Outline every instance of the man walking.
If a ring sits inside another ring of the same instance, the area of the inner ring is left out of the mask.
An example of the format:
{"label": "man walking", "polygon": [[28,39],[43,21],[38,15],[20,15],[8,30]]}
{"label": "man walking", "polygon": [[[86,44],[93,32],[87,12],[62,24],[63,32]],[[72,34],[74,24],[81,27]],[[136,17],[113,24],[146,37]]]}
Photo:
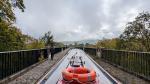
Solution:
{"label": "man walking", "polygon": [[50,50],[51,54],[51,59],[52,61],[55,53],[55,50],[53,46],[52,47]]}

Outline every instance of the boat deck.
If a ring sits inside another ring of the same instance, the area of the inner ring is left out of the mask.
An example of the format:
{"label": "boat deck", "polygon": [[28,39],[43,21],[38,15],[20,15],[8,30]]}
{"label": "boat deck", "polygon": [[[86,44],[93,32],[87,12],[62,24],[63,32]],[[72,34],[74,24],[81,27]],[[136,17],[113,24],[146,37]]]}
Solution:
{"label": "boat deck", "polygon": [[[88,68],[89,69],[94,69],[97,75],[98,84],[121,84],[118,81],[109,74],[90,57],[82,50],[78,49],[72,49],[66,54],[67,55],[63,57],[65,58],[62,58],[48,73],[37,83],[40,84],[57,84],[58,82],[58,81],[62,80],[62,76],[61,74],[62,70],[63,70],[68,67],[70,66],[70,61],[74,61],[74,63],[76,63],[80,62],[80,58],[82,58],[83,63],[84,61],[84,66]],[[72,59],[72,58],[76,58],[77,59]]]}

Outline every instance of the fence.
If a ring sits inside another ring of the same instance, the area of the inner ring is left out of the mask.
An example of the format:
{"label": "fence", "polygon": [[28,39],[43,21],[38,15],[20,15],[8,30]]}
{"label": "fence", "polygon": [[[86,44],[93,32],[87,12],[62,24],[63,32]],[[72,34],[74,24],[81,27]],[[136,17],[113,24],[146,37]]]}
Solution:
{"label": "fence", "polygon": [[149,80],[150,80],[150,53],[146,52],[129,51],[113,50],[105,49],[101,49],[102,59],[104,59],[110,63],[115,65],[129,72],[141,77],[146,79]]}
{"label": "fence", "polygon": [[92,55],[96,56],[97,52],[96,53],[97,49],[95,48],[84,48],[84,51],[89,54]]}
{"label": "fence", "polygon": [[[47,59],[48,55],[47,57],[48,54],[47,49],[35,49],[33,50],[26,50],[16,51],[0,52],[0,80],[6,77],[18,72],[23,69],[28,67],[38,62],[39,62],[39,58],[42,57],[45,59]],[[55,53],[57,53],[61,51],[63,49],[61,48],[55,48]]]}
{"label": "fence", "polygon": [[[101,58],[103,59],[109,63],[114,65],[122,69],[135,75],[143,78],[147,80],[150,80],[150,54],[149,52],[145,52],[129,51],[116,50],[104,49],[99,49],[99,50],[101,54]],[[96,56],[97,54],[98,49],[94,48],[84,48],[84,51],[91,55]]]}

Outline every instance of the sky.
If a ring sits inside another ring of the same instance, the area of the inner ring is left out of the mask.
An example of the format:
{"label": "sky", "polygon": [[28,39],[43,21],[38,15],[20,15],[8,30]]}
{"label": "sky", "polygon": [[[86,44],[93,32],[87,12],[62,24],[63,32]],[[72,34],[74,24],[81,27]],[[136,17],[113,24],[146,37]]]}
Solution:
{"label": "sky", "polygon": [[94,39],[113,38],[117,37],[124,31],[126,23],[130,21],[133,21],[136,16],[141,12],[146,11],[150,11],[150,0],[24,0],[25,5],[26,7],[25,12],[21,12],[19,9],[15,9],[15,14],[17,19],[16,22],[17,26],[21,29],[23,33],[30,35],[33,37],[37,38],[41,37],[45,33],[49,31],[51,31],[54,36],[54,40],[57,41],[74,41],[92,39]]}

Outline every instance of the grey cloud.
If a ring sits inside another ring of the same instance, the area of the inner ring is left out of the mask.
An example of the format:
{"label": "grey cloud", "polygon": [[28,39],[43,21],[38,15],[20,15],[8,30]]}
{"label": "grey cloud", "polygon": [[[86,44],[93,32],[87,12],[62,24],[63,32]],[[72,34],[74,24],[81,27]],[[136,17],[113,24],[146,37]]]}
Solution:
{"label": "grey cloud", "polygon": [[17,19],[17,25],[21,28],[24,33],[31,35],[37,38],[49,30],[54,34],[54,38],[56,41],[73,40],[94,39],[111,38],[119,36],[123,31],[125,26],[126,22],[131,21],[132,21],[135,16],[140,12],[145,11],[150,11],[150,5],[149,7],[150,1],[148,0],[110,0],[60,0],[25,0],[26,9],[24,13],[19,12],[21,11],[15,10],[15,12]]}

